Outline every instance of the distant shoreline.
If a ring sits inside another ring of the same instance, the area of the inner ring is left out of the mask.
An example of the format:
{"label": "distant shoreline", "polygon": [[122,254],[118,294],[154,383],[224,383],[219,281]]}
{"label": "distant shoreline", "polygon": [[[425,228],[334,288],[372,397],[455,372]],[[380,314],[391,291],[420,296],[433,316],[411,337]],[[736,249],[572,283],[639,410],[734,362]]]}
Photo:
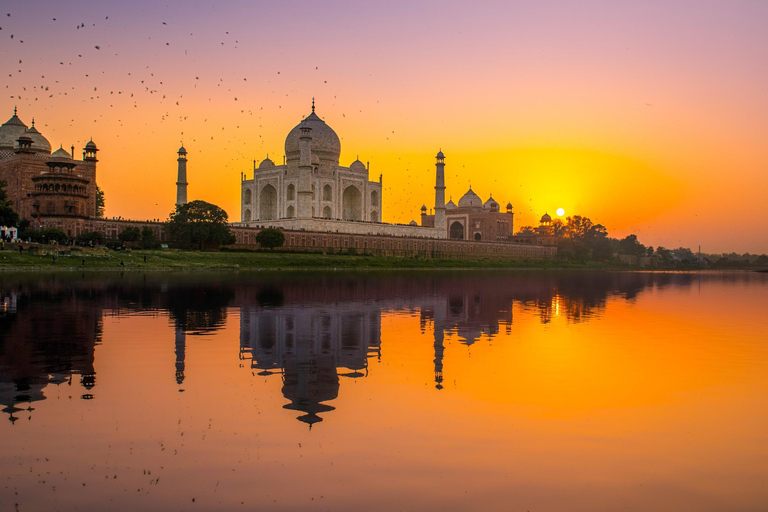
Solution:
{"label": "distant shoreline", "polygon": [[248,252],[165,250],[90,250],[69,254],[65,253],[55,254],[46,247],[46,254],[20,253],[7,248],[0,252],[0,272],[73,272],[96,271],[140,272],[203,271],[213,272],[309,270],[449,270],[602,270],[625,271],[693,271],[738,270],[766,271],[760,268],[744,268],[726,269],[702,267],[687,265],[674,268],[660,267],[641,267],[618,263],[572,263],[555,260],[463,259],[400,258],[366,255],[336,254],[319,254],[292,252]]}

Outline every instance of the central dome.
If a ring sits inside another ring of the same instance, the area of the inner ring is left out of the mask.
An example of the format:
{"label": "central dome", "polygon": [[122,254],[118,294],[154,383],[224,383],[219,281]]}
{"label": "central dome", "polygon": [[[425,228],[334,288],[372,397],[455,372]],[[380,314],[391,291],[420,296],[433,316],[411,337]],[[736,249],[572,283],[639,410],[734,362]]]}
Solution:
{"label": "central dome", "polygon": [[285,142],[285,155],[288,162],[299,160],[299,139],[301,135],[301,127],[307,127],[311,128],[310,136],[312,137],[311,146],[311,153],[318,156],[320,160],[329,161],[338,166],[340,151],[340,140],[336,132],[313,112],[309,116],[291,130],[287,136]]}
{"label": "central dome", "polygon": [[470,188],[466,194],[461,197],[458,203],[458,207],[482,207],[483,203],[480,197]]}

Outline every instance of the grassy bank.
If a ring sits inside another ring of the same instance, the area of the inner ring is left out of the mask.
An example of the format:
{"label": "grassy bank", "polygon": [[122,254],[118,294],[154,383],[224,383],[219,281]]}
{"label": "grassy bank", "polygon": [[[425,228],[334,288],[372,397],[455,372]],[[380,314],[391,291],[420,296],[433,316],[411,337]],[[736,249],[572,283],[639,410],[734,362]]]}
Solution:
{"label": "grassy bank", "polygon": [[134,270],[203,270],[207,269],[224,270],[316,268],[628,268],[623,266],[592,264],[569,264],[553,260],[463,259],[439,259],[382,257],[366,255],[328,254],[330,255],[281,252],[209,252],[174,250],[140,250],[126,251],[96,250],[74,251],[69,254],[62,252],[55,255],[50,247],[45,247],[46,254],[33,254],[27,251],[20,253],[16,250],[9,250],[6,244],[6,250],[0,252],[0,270],[26,269],[65,270],[95,269]]}

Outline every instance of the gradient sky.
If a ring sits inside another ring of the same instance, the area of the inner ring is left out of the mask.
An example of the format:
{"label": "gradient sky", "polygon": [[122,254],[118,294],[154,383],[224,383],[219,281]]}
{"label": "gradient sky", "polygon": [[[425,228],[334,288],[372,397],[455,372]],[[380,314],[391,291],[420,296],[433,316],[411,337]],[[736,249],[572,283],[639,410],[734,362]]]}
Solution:
{"label": "gradient sky", "polygon": [[542,214],[560,207],[606,225],[613,237],[636,233],[642,242],[653,246],[702,248],[702,252],[767,252],[768,128],[768,3],[759,1],[593,2],[492,2],[401,1],[389,2],[134,2],[36,1],[5,6],[0,14],[0,60],[5,91],[0,99],[0,116],[5,122],[17,104],[22,121],[35,124],[55,147],[76,145],[76,155],[91,136],[100,149],[97,181],[106,194],[108,216],[165,219],[175,203],[176,152],[182,140],[189,153],[189,198],[217,203],[239,221],[240,174],[267,155],[281,162],[285,136],[310,110],[311,97],[316,97],[317,112],[342,138],[341,165],[348,165],[357,157],[371,164],[371,180],[384,174],[383,220],[396,223],[417,219],[421,204],[434,204],[434,155],[441,147],[446,155],[447,194],[457,201],[470,185],[481,197],[515,205],[517,227],[534,224]]}

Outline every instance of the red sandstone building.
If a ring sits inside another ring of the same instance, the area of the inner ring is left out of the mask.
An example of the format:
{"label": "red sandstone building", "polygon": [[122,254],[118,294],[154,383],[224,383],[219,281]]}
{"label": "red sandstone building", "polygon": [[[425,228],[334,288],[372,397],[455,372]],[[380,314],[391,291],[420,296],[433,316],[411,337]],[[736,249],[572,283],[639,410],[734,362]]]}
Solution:
{"label": "red sandstone building", "polygon": [[64,231],[70,236],[76,235],[75,225],[96,217],[96,154],[98,150],[93,141],[88,142],[83,150],[82,160],[75,160],[71,154],[61,147],[52,154],[50,142],[35,128],[33,120],[31,128],[22,122],[14,110],[13,116],[0,127],[0,179],[7,182],[8,197],[21,219],[48,225],[47,220],[55,218],[65,227]]}

